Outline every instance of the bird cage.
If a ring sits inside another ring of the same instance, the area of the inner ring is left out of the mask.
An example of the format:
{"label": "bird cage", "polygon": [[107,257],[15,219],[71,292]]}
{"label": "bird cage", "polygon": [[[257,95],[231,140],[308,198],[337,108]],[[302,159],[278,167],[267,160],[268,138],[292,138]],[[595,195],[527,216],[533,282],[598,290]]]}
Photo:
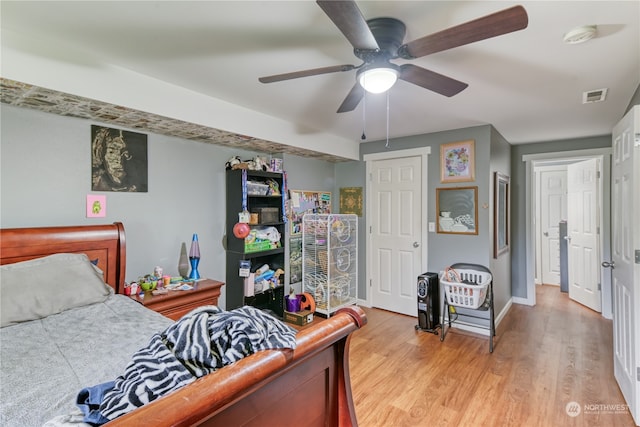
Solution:
{"label": "bird cage", "polygon": [[314,297],[316,305],[316,312],[329,316],[341,307],[355,304],[357,300],[357,216],[350,214],[304,214],[302,224],[302,231],[303,289]]}

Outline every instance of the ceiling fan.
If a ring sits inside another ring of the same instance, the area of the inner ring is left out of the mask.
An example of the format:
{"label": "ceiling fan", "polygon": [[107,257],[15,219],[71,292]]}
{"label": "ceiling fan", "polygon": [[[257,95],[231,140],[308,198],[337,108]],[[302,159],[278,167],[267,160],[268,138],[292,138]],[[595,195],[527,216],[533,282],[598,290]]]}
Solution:
{"label": "ceiling fan", "polygon": [[[526,28],[528,24],[528,16],[523,6],[515,6],[426,36],[403,44],[406,31],[405,24],[398,19],[385,17],[365,20],[355,1],[318,0],[317,3],[349,41],[354,48],[354,55],[364,62],[359,65],[346,64],[305,70],[263,77],[258,78],[261,83],[269,83],[323,74],[356,70],[356,82],[338,109],[338,113],[353,111],[364,96],[366,86],[369,92],[379,93],[389,89],[399,79],[409,82],[448,97],[454,96],[466,88],[468,84],[412,64],[395,65],[391,60],[398,59],[410,60]],[[380,80],[384,81],[384,86],[371,89],[367,86]]]}

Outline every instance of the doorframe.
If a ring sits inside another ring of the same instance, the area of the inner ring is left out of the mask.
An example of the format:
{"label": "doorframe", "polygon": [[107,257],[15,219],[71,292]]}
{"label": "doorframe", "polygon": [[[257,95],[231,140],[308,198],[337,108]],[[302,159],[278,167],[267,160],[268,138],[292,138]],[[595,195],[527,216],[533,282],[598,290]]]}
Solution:
{"label": "doorframe", "polygon": [[[611,196],[610,192],[611,178],[611,163],[612,147],[603,148],[522,155],[522,161],[526,164],[525,181],[525,263],[527,298],[513,297],[513,302],[532,306],[536,306],[535,271],[535,219],[534,162],[564,158],[573,159],[600,157],[602,166],[601,195],[600,235],[601,259],[610,259],[611,255]],[[612,300],[611,277],[610,271],[601,270],[600,278],[602,305],[602,316],[608,319],[612,319]]]}
{"label": "doorframe", "polygon": [[373,261],[371,259],[372,253],[370,233],[372,225],[372,219],[371,210],[373,209],[370,203],[371,199],[370,195],[371,169],[373,161],[394,159],[399,158],[421,156],[422,177],[421,200],[422,211],[421,222],[421,244],[423,249],[421,259],[421,269],[426,272],[428,264],[428,188],[428,157],[431,153],[431,147],[423,147],[421,148],[408,149],[366,154],[362,157],[366,167],[365,187],[366,235],[366,282],[365,286],[367,290],[365,304],[370,307],[372,306],[372,294],[371,290]]}

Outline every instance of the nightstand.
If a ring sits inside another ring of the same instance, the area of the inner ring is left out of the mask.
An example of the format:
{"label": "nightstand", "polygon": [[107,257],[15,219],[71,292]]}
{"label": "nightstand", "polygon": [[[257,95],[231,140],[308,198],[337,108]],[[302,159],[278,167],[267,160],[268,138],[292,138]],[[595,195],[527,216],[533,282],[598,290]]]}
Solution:
{"label": "nightstand", "polygon": [[164,294],[153,295],[151,292],[146,292],[143,297],[136,295],[130,297],[146,307],[174,320],[178,319],[195,308],[206,305],[217,305],[221,289],[224,283],[216,280],[208,279],[204,279],[196,282],[192,290],[171,290]]}

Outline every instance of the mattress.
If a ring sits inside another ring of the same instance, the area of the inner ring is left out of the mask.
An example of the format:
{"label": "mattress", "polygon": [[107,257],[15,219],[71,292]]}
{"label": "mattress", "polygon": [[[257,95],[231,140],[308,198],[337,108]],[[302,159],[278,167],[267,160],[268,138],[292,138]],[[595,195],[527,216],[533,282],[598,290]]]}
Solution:
{"label": "mattress", "polygon": [[147,344],[154,333],[163,330],[174,321],[144,307],[124,295],[111,295],[105,302],[72,309],[46,318],[6,327],[0,329],[0,426],[40,426],[55,417],[77,412],[75,404],[77,394],[82,388],[113,380],[123,373],[133,353]]}

